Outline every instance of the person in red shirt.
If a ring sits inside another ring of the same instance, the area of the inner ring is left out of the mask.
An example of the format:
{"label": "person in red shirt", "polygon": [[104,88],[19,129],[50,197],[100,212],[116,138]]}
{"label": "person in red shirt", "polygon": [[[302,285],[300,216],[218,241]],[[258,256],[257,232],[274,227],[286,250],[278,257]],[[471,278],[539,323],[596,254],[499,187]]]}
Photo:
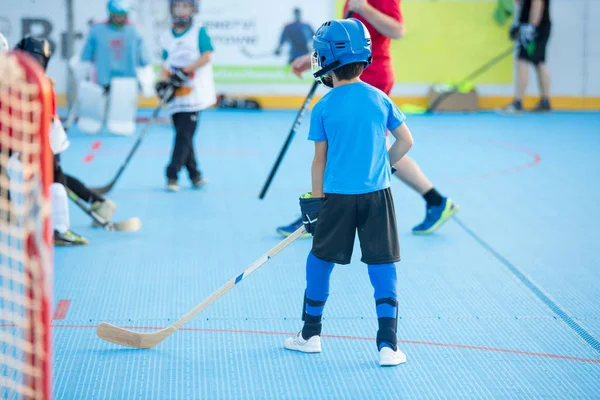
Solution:
{"label": "person in red shirt", "polygon": [[[389,96],[394,84],[394,74],[390,48],[392,39],[397,39],[403,37],[405,33],[405,26],[401,10],[400,0],[347,0],[344,9],[344,15],[357,19],[365,24],[371,36],[373,62],[361,75],[361,80],[381,90]],[[422,196],[426,203],[426,215],[424,221],[419,224],[412,229],[413,234],[430,234],[455,215],[459,208],[450,198],[442,196],[421,170],[417,163],[410,157],[404,156],[396,166],[395,176]],[[303,72],[311,68],[311,54],[306,54],[296,59],[292,64],[292,71],[300,77]],[[303,224],[301,218],[288,225],[277,228],[277,232],[283,236],[288,236]]]}

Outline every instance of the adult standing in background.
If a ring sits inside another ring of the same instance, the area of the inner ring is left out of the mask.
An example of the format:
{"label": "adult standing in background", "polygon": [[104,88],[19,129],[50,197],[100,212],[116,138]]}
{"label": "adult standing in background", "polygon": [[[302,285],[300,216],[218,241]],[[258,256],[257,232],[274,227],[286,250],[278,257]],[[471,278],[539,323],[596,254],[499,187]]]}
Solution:
{"label": "adult standing in background", "polygon": [[518,18],[511,26],[510,34],[511,40],[517,40],[518,51],[517,70],[514,99],[512,103],[505,107],[503,111],[511,113],[524,111],[522,103],[526,90],[529,78],[529,64],[533,65],[536,71],[541,99],[534,111],[551,111],[550,97],[550,76],[546,61],[546,50],[551,32],[551,22],[549,9],[551,0],[517,0],[520,7]]}
{"label": "adult standing in background", "polygon": [[277,48],[274,52],[277,56],[281,54],[281,49],[285,43],[290,43],[289,64],[290,64],[297,58],[309,52],[310,50],[309,46],[312,41],[312,39],[314,32],[312,28],[309,24],[302,22],[302,13],[299,8],[295,8],[293,12],[294,16],[294,22],[286,25],[282,31],[279,44]]}

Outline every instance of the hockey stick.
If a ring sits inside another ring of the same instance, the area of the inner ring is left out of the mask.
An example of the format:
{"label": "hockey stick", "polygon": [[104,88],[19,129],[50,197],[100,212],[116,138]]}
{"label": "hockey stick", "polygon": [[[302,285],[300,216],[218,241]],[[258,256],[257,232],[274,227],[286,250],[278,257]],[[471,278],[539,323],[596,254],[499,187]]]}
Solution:
{"label": "hockey stick", "polygon": [[138,231],[141,227],[141,221],[136,217],[120,222],[113,223],[105,220],[94,212],[91,208],[86,205],[84,201],[77,196],[73,191],[66,187],[69,198],[77,204],[81,208],[83,212],[90,216],[92,219],[106,230],[111,231]]}
{"label": "hockey stick", "polygon": [[[165,105],[167,100],[170,96],[171,92],[167,92],[160,101],[159,105],[155,109],[151,117],[146,124],[140,133],[133,146],[129,153],[117,172],[115,176],[110,183],[104,186],[96,188],[92,188],[93,191],[101,195],[109,192],[114,186],[124,171],[128,164],[140,145],[143,139],[149,130],[149,129],[156,120],[160,111]],[[171,91],[175,88],[170,88]]]}
{"label": "hockey stick", "polygon": [[468,76],[461,81],[450,90],[446,92],[441,93],[429,106],[424,113],[430,113],[436,110],[437,107],[447,98],[458,91],[459,87],[464,84],[474,79],[490,69],[491,68],[507,57],[512,54],[514,50],[512,46],[511,47],[487,62]]}
{"label": "hockey stick", "polygon": [[73,98],[71,106],[69,109],[68,115],[66,120],[64,124],[64,129],[67,130],[73,125],[77,116],[78,106],[78,99],[79,95],[77,90]]}
{"label": "hockey stick", "polygon": [[317,89],[319,84],[315,81],[302,106],[298,113],[286,140],[281,149],[278,156],[260,193],[259,199],[263,200],[269,188],[274,177],[295,135],[297,130],[301,123],[304,116]]}
{"label": "hockey stick", "polygon": [[240,274],[234,277],[194,308],[170,326],[159,331],[148,333],[144,333],[132,331],[106,323],[101,323],[97,328],[97,336],[104,340],[124,346],[136,348],[153,348],[164,340],[185,324],[194,318],[201,312],[240,282],[293,242],[305,232],[304,225],[288,237],[279,243],[265,254],[251,264]]}

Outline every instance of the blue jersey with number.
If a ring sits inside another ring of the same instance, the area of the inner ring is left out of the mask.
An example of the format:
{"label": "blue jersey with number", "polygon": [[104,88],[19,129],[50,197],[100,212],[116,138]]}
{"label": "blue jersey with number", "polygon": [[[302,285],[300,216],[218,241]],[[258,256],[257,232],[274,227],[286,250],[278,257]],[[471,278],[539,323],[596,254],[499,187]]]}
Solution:
{"label": "blue jersey with number", "polygon": [[90,30],[88,38],[81,55],[82,62],[91,62],[95,65],[97,83],[102,86],[108,86],[112,78],[119,77],[126,77],[133,78],[137,77],[136,68],[148,65],[149,59],[141,38],[134,26],[127,24],[121,27],[117,27],[110,23],[103,23],[92,26]]}

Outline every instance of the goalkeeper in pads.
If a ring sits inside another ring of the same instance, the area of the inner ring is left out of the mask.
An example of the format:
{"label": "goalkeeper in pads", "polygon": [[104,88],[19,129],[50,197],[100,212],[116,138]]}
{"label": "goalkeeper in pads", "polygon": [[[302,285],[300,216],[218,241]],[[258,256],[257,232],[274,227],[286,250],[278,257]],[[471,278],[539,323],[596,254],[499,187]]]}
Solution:
{"label": "goalkeeper in pads", "polygon": [[175,138],[170,162],[166,169],[167,191],[175,192],[179,191],[178,177],[180,170],[185,167],[194,188],[200,188],[206,183],[198,167],[193,140],[198,123],[201,111],[216,104],[216,94],[211,60],[213,47],[205,27],[193,19],[198,10],[198,0],[170,0],[170,9],[172,20],[172,27],[160,37],[163,61],[162,81],[157,83],[156,90],[161,100],[167,102],[175,131]]}
{"label": "goalkeeper in pads", "polygon": [[[410,149],[413,142],[411,134],[405,123],[405,117],[384,92],[361,81],[359,77],[372,61],[371,39],[367,28],[358,19],[326,21],[314,35],[313,72],[317,80],[333,89],[316,104],[312,112],[308,139],[315,142],[315,152],[312,164],[312,192],[300,196],[300,206],[305,227],[313,236],[313,244],[306,263],[306,286],[303,308],[304,326],[298,334],[286,340],[284,344],[286,349],[309,353],[321,352],[321,320],[325,304],[329,294],[329,283],[334,264],[350,264],[357,230],[359,237],[363,262],[368,265],[368,273],[374,290],[375,304],[379,327],[376,340],[380,366],[392,366],[406,362],[406,357],[397,346],[397,328],[398,306],[396,287],[396,263],[400,260],[398,235],[390,181],[393,167]],[[388,128],[397,140],[387,151],[386,132]]]}
{"label": "goalkeeper in pads", "polygon": [[[60,120],[56,114],[56,100],[53,87],[53,116],[49,139],[52,152],[54,156],[54,182],[50,188],[52,199],[52,217],[54,228],[54,244],[62,246],[87,245],[88,240],[70,229],[70,225],[67,188],[73,192],[84,201],[90,203],[92,210],[105,219],[109,221],[117,206],[110,200],[98,195],[89,189],[78,179],[63,172],[60,159],[61,154],[69,147],[70,143]],[[16,49],[26,52],[40,64],[45,71],[52,55],[50,43],[47,39],[38,38],[27,36],[16,45]]]}

